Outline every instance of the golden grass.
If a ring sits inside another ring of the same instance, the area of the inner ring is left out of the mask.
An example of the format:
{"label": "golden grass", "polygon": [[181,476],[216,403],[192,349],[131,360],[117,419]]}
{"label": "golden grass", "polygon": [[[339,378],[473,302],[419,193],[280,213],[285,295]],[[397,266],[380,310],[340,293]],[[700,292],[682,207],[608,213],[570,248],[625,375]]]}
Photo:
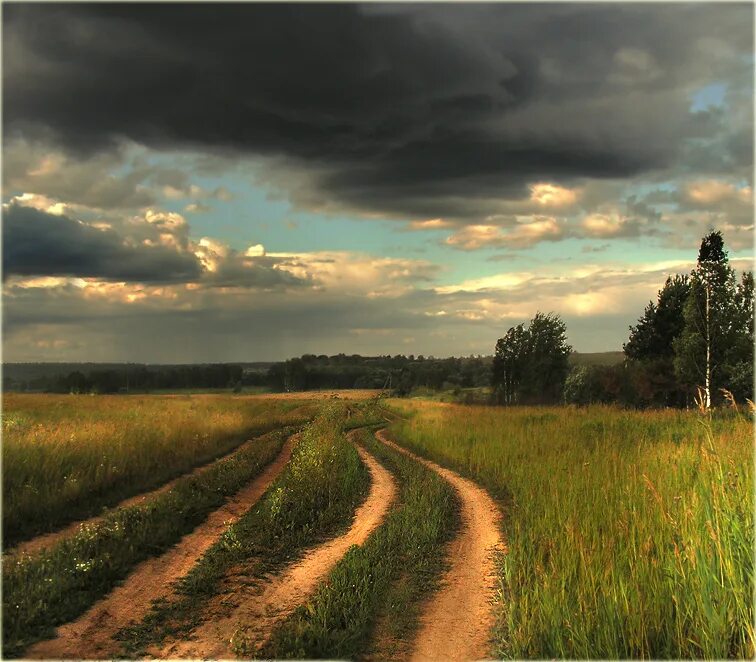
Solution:
{"label": "golden grass", "polygon": [[306,419],[309,413],[303,402],[285,402],[245,396],[114,396],[6,394],[3,403],[3,517],[5,546],[36,533],[49,530],[67,521],[95,513],[102,507],[161,483],[230,450],[248,435]]}
{"label": "golden grass", "polygon": [[479,480],[503,500],[509,550],[501,565],[501,610],[496,655],[517,658],[552,657],[591,658],[752,658],[754,654],[753,597],[753,425],[748,417],[730,411],[702,417],[698,412],[670,411],[631,412],[607,407],[591,407],[586,409],[469,407],[423,402],[391,401],[391,408],[409,419],[394,424],[399,437],[410,447]]}

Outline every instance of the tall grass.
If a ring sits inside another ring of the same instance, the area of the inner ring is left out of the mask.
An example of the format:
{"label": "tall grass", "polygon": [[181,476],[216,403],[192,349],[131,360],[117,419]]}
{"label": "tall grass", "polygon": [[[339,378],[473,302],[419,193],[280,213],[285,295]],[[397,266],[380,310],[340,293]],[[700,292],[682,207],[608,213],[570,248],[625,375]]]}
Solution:
{"label": "tall grass", "polygon": [[754,657],[753,569],[753,425],[748,418],[727,411],[709,416],[679,411],[630,412],[606,407],[501,409],[393,401],[392,408],[409,418],[393,425],[401,441],[418,452],[477,479],[503,500],[508,553],[500,569],[504,609],[496,633],[496,656],[515,658],[750,658]]}
{"label": "tall grass", "polygon": [[258,579],[301,553],[303,549],[347,526],[351,520],[356,507],[366,497],[369,486],[369,474],[353,446],[344,436],[345,408],[338,404],[328,404],[304,431],[293,452],[290,462],[262,499],[239,520],[211,547],[186,576],[177,583],[176,598],[156,605],[140,624],[123,630],[118,636],[123,642],[125,654],[135,656],[143,655],[148,645],[159,643],[176,632],[184,632],[201,622],[203,605],[221,590],[224,578],[231,568],[237,573],[245,576],[245,580]]}
{"label": "tall grass", "polygon": [[69,521],[89,516],[127,497],[157,486],[229,451],[248,437],[285,425],[304,422],[308,417],[306,409],[294,410],[304,403],[237,397],[77,396],[5,394],[3,404],[3,544],[7,548],[38,533],[49,531]]}
{"label": "tall grass", "polygon": [[74,619],[105,594],[140,561],[160,554],[203,521],[208,514],[262,471],[278,454],[290,429],[268,433],[227,458],[222,459],[200,475],[192,475],[181,479],[169,490],[142,504],[115,510],[99,522],[82,527],[78,534],[34,555],[11,559],[3,564],[3,656],[16,656],[32,643],[51,634],[53,627]]}
{"label": "tall grass", "polygon": [[[364,430],[360,436],[361,443],[395,475],[399,484],[399,501],[385,521],[362,546],[351,548],[339,562],[313,597],[295,611],[275,632],[261,654],[266,658],[278,659],[285,658],[305,659],[324,658],[353,659],[369,652],[381,659],[392,659],[399,648],[407,649],[409,640],[419,623],[419,611],[423,598],[435,588],[445,563],[445,542],[453,536],[458,526],[458,502],[451,486],[429,469],[376,441]],[[241,643],[236,652],[245,658],[256,651]],[[379,638],[374,636],[380,623]]]}

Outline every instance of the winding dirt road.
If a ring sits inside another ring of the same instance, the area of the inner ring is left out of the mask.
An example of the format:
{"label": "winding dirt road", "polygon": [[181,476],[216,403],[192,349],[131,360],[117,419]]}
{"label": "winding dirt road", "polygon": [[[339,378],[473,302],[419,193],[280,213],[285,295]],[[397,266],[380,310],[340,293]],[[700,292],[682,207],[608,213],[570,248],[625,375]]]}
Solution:
{"label": "winding dirt road", "polygon": [[451,566],[442,578],[441,587],[423,611],[420,628],[410,657],[413,662],[478,660],[489,656],[490,633],[495,621],[493,606],[496,578],[495,555],[505,549],[499,528],[501,514],[492,498],[478,485],[439,465],[416,455],[389,439],[384,429],[375,434],[381,442],[421,463],[436,472],[451,484],[458,494],[461,504],[462,525],[458,534],[449,547],[448,556]]}
{"label": "winding dirt road", "polygon": [[[150,654],[164,658],[201,658],[224,659],[236,657],[232,649],[232,639],[241,636],[257,650],[263,646],[275,626],[307,599],[351,546],[362,544],[375,529],[383,522],[396,495],[397,490],[394,476],[358,445],[358,452],[368,468],[371,476],[370,492],[365,502],[357,509],[352,525],[346,533],[311,550],[301,559],[283,571],[254,586],[250,586],[241,582],[228,593],[217,598],[207,611],[219,610],[225,613],[222,617],[208,619],[191,633],[192,641],[183,640],[166,645],[159,651],[151,650]],[[237,603],[228,610],[228,601],[233,598]]]}
{"label": "winding dirt road", "polygon": [[153,600],[171,595],[171,584],[186,574],[211,545],[221,536],[228,526],[237,520],[258,501],[289,461],[295,441],[296,434],[288,438],[278,456],[260,475],[232,497],[221,507],[209,515],[205,522],[181,539],[178,544],[162,555],[145,561],[138,565],[125,581],[92,607],[78,619],[58,628],[56,638],[36,643],[26,651],[25,657],[35,659],[100,659],[112,657],[120,651],[119,643],[111,639],[114,634],[134,621],[140,621],[150,608]]}

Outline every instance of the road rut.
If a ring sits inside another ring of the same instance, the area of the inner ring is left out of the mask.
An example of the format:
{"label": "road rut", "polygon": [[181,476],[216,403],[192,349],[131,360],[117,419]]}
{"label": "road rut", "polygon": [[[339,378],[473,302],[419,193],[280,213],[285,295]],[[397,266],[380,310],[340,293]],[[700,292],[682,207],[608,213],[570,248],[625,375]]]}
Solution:
{"label": "road rut", "polygon": [[169,596],[172,592],[172,584],[186,574],[198,560],[232,523],[236,521],[256,503],[285,467],[291,455],[296,435],[287,439],[280,453],[262,473],[215,511],[199,526],[164,554],[140,563],[124,582],[95,604],[77,620],[59,627],[56,638],[36,643],[26,651],[25,657],[33,659],[100,659],[112,657],[120,651],[120,644],[111,638],[121,629],[143,618],[155,599]]}
{"label": "road rut", "polygon": [[435,463],[418,456],[390,440],[384,429],[375,434],[381,442],[405,454],[436,472],[451,484],[458,494],[461,505],[461,529],[449,547],[450,567],[441,579],[441,587],[423,611],[420,628],[412,649],[411,660],[415,662],[477,660],[489,656],[491,630],[495,622],[494,605],[496,577],[495,555],[505,549],[499,528],[501,514],[492,498],[478,485]]}
{"label": "road rut", "polygon": [[[352,525],[346,533],[311,550],[300,560],[256,586],[241,584],[232,592],[237,602],[230,612],[219,618],[209,619],[193,631],[191,641],[184,640],[170,643],[158,651],[149,651],[157,657],[174,658],[201,658],[224,659],[236,657],[232,649],[232,639],[241,634],[257,651],[264,645],[276,625],[289,615],[313,593],[319,584],[352,545],[360,545],[383,522],[398,491],[393,476],[369,454],[358,445],[358,452],[370,471],[371,485],[367,500],[357,509]],[[227,595],[219,600],[229,600]]]}
{"label": "road rut", "polygon": [[43,534],[22,542],[4,552],[4,561],[22,554],[28,554],[32,555],[51,547],[62,540],[72,537],[78,533],[82,527],[87,527],[102,522],[108,514],[117,510],[144,503],[172,489],[179,481],[191,476],[196,476],[201,474],[222,461],[227,459],[255,442],[258,436],[240,444],[221,456],[205,464],[199,466],[167,482],[155,489],[132,496],[107,509],[104,514],[73,522],[60,529]]}

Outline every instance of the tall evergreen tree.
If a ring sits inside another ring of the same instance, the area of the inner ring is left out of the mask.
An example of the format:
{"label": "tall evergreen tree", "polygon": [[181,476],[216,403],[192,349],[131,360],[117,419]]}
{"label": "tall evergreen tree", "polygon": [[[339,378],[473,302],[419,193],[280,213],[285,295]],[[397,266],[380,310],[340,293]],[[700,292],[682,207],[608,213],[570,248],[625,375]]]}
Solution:
{"label": "tall evergreen tree", "polygon": [[734,271],[730,266],[721,231],[710,233],[703,238],[699,252],[697,265],[691,274],[689,295],[684,308],[684,323],[683,330],[673,343],[675,354],[675,370],[680,381],[691,389],[699,386],[703,388],[704,404],[708,409],[719,396],[720,389],[726,386],[727,364],[732,362],[738,331],[737,289]]}
{"label": "tall evergreen tree", "polygon": [[632,373],[645,392],[649,403],[659,406],[681,406],[685,400],[685,393],[680,387],[675,375],[673,342],[681,334],[684,324],[684,308],[690,289],[690,282],[687,275],[676,275],[667,279],[663,287],[658,293],[656,302],[651,301],[636,325],[630,327],[630,338],[623,348],[627,358],[640,364],[634,368]]}
{"label": "tall evergreen tree", "polygon": [[637,325],[630,327],[630,338],[623,348],[627,357],[635,360],[646,361],[657,359],[673,359],[673,342],[682,332],[684,324],[683,311],[690,289],[689,279],[685,274],[667,278],[663,288],[658,293],[657,302],[650,301]]}

